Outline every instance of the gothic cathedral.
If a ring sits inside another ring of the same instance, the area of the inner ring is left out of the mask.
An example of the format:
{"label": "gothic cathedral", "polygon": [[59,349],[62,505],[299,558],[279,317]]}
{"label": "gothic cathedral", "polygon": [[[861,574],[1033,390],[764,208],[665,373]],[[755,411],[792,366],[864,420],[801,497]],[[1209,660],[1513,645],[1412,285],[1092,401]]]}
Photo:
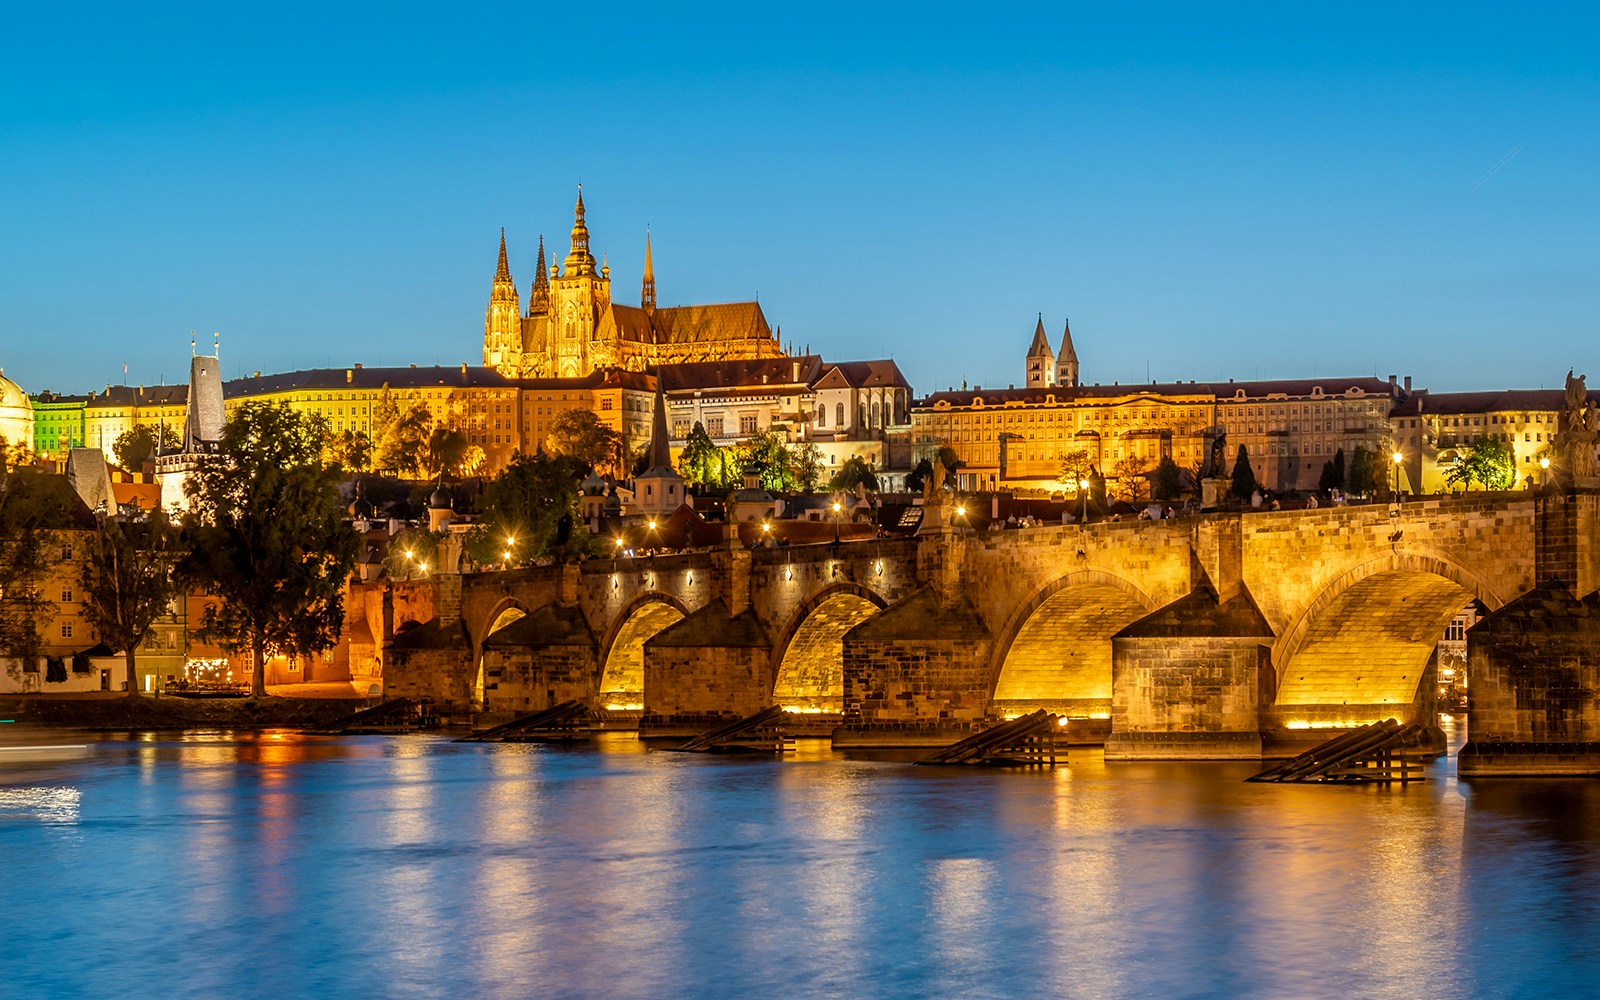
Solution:
{"label": "gothic cathedral", "polygon": [[518,291],[508,265],[505,236],[502,229],[498,262],[486,315],[483,364],[511,378],[580,377],[609,366],[642,371],[659,364],[781,357],[785,355],[756,301],[694,306],[658,307],[650,242],[647,236],[640,306],[623,305],[612,302],[609,265],[597,267],[589,248],[589,235],[580,185],[571,235],[571,249],[562,266],[547,266],[543,238],[539,240],[537,271],[531,284],[526,311],[521,308]]}

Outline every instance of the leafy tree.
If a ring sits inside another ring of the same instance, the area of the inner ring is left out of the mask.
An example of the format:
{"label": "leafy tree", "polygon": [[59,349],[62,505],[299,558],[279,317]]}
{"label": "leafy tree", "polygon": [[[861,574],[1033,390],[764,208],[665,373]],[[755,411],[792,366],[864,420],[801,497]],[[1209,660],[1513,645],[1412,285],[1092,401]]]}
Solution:
{"label": "leafy tree", "polygon": [[364,471],[370,468],[373,450],[371,440],[365,432],[345,429],[328,438],[325,448],[325,459],[331,463],[336,463],[347,470],[356,471]]}
{"label": "leafy tree", "polygon": [[[954,450],[946,445],[939,448],[934,457],[945,469],[944,487],[954,490],[954,475],[956,470],[963,465]],[[907,478],[907,489],[916,492],[923,492],[928,477],[933,471],[932,460],[925,458],[919,461]]]}
{"label": "leafy tree", "polygon": [[1352,495],[1361,497],[1370,496],[1377,487],[1378,472],[1377,453],[1364,447],[1358,445],[1353,452],[1349,469],[1349,491]]}
{"label": "leafy tree", "polygon": [[1231,477],[1230,494],[1242,500],[1248,500],[1259,488],[1249,457],[1246,446],[1241,444],[1238,449]]}
{"label": "leafy tree", "polygon": [[744,445],[741,472],[746,475],[755,473],[762,488],[770,491],[787,492],[796,490],[798,483],[787,442],[781,433],[766,429],[755,432]]}
{"label": "leafy tree", "polygon": [[451,428],[435,427],[428,438],[423,466],[430,478],[443,474],[459,476],[466,461],[470,447],[467,437],[461,431]]}
{"label": "leafy tree", "polygon": [[822,453],[814,443],[809,443],[791,451],[795,479],[797,487],[801,492],[808,493],[814,492],[823,475]]}
{"label": "leafy tree", "polygon": [[588,469],[616,470],[625,442],[621,434],[603,424],[591,409],[574,409],[562,412],[552,422],[545,446],[552,454],[570,457]]}
{"label": "leafy tree", "polygon": [[1116,492],[1118,498],[1134,504],[1148,496],[1150,487],[1150,473],[1144,459],[1129,457],[1118,461],[1112,471],[1112,477],[1117,481]]}
{"label": "leafy tree", "polygon": [[959,458],[954,449],[948,446],[943,446],[938,449],[937,458],[940,463],[944,465],[947,473],[946,481],[953,484],[956,471],[965,465]]}
{"label": "leafy tree", "polygon": [[38,623],[48,620],[54,606],[42,594],[43,577],[55,566],[63,543],[54,532],[72,525],[65,512],[69,497],[52,497],[49,482],[65,482],[27,472],[0,472],[0,654],[26,661],[35,660],[42,652],[43,636]]}
{"label": "leafy tree", "polygon": [[[853,491],[858,483],[864,485],[870,491],[876,491],[880,488],[873,468],[861,456],[852,456],[841,465],[830,481],[829,487],[833,490]],[[928,471],[932,471],[930,462]]]}
{"label": "leafy tree", "polygon": [[1182,486],[1182,475],[1180,469],[1169,455],[1163,455],[1150,477],[1152,497],[1159,501],[1173,501],[1179,498]]}
{"label": "leafy tree", "polygon": [[381,444],[400,417],[398,402],[386,383],[382,388],[373,412],[372,425],[372,439]]}
{"label": "leafy tree", "polygon": [[425,466],[433,425],[432,413],[419,401],[388,425],[379,440],[377,462],[380,469],[392,471],[403,476],[415,477]]}
{"label": "leafy tree", "polygon": [[103,641],[113,649],[122,648],[125,657],[128,697],[140,695],[136,669],[136,648],[146,640],[156,619],[165,613],[179,590],[173,570],[179,556],[179,530],[158,507],[144,516],[125,520],[109,515],[99,516],[96,530],[90,535],[81,573],[85,613]]}
{"label": "leafy tree", "polygon": [[1450,486],[1461,485],[1469,490],[1475,480],[1488,490],[1503,490],[1512,488],[1516,481],[1514,458],[1504,441],[1495,436],[1485,436],[1479,438],[1446,474],[1445,481]]}
{"label": "leafy tree", "polygon": [[513,539],[514,563],[574,555],[587,548],[588,532],[574,527],[582,524],[578,485],[584,473],[577,461],[569,456],[517,455],[507,467],[486,485],[478,503],[480,521],[466,535],[467,553],[480,564],[503,562],[508,538]]}
{"label": "leafy tree", "polygon": [[[705,488],[719,488],[724,485],[725,477],[723,469],[725,464],[721,449],[716,445],[700,421],[696,421],[691,430],[680,453],[678,462],[679,472],[689,484]],[[635,475],[645,470],[637,468]]]}
{"label": "leafy tree", "polygon": [[157,454],[177,451],[181,444],[176,434],[164,426],[158,428],[150,425],[139,424],[120,435],[113,444],[112,450],[119,466],[130,471],[139,471],[147,461],[152,460]]}
{"label": "leafy tree", "polygon": [[1323,493],[1329,493],[1333,490],[1342,488],[1342,481],[1336,472],[1333,461],[1330,459],[1325,461],[1319,477],[1318,490]]}
{"label": "leafy tree", "polygon": [[191,507],[184,526],[188,550],[181,564],[186,574],[222,600],[204,613],[202,634],[231,650],[248,649],[252,653],[254,695],[263,696],[267,655],[303,656],[319,652],[335,644],[343,617],[343,594],[359,549],[359,536],[342,521],[338,468],[322,462],[322,423],[281,404],[245,403],[226,424],[218,455],[207,457],[185,484]]}
{"label": "leafy tree", "polygon": [[1094,467],[1091,454],[1085,449],[1078,448],[1065,451],[1059,457],[1060,464],[1058,478],[1068,488],[1067,492],[1075,498],[1081,491],[1080,482],[1089,479]]}

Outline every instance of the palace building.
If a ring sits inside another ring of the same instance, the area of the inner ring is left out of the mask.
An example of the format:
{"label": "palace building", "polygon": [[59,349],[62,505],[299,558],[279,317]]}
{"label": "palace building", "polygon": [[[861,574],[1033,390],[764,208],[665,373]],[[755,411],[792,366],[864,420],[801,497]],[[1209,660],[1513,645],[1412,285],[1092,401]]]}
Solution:
{"label": "palace building", "polygon": [[650,238],[647,234],[640,302],[636,307],[612,301],[610,266],[593,258],[580,186],[571,236],[571,248],[562,265],[547,265],[543,240],[540,236],[536,270],[524,308],[509,267],[504,230],[501,234],[499,257],[486,313],[483,364],[510,378],[578,378],[607,367],[641,372],[660,364],[771,358],[785,356],[757,301],[705,305],[658,306]]}

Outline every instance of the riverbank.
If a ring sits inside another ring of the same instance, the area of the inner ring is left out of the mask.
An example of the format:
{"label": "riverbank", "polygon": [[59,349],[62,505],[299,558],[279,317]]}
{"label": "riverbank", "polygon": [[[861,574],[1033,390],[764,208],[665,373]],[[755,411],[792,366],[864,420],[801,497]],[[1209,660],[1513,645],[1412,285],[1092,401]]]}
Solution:
{"label": "riverbank", "polygon": [[366,707],[368,702],[361,699],[294,698],[290,697],[193,699],[176,697],[59,697],[15,696],[0,698],[0,717],[60,728],[102,731],[212,729],[316,728]]}

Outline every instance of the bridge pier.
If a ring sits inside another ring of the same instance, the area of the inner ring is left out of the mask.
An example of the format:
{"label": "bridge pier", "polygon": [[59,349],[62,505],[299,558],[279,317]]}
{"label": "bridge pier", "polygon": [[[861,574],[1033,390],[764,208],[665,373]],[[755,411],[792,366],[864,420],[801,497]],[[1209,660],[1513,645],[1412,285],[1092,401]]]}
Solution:
{"label": "bridge pier", "polygon": [[750,610],[733,615],[720,598],[659,632],[644,643],[645,712],[639,727],[640,738],[671,737],[698,734],[770,707],[773,687],[772,641]]}
{"label": "bridge pier", "polygon": [[1236,586],[1231,597],[1221,600],[1208,584],[1203,584],[1190,595],[1130,625],[1113,637],[1113,692],[1112,731],[1105,745],[1106,759],[1260,759],[1262,752],[1261,722],[1262,706],[1272,703],[1273,677],[1270,655],[1272,632],[1246,588]]}

